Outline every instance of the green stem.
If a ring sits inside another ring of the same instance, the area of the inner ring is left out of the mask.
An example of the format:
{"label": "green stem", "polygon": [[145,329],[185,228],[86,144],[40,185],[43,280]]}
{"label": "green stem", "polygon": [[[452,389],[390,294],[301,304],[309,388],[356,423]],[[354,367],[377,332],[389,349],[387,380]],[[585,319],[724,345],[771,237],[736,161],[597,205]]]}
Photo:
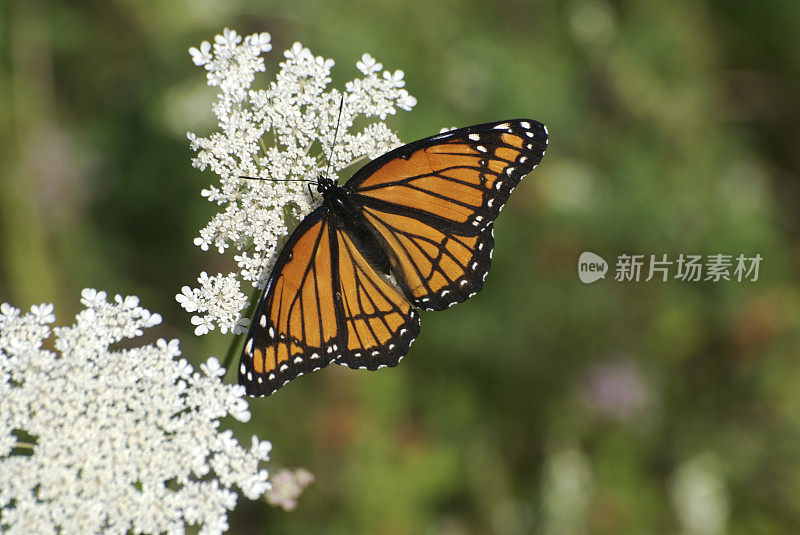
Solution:
{"label": "green stem", "polygon": [[48,209],[37,195],[36,188],[63,177],[57,170],[43,179],[32,159],[25,156],[34,153],[44,133],[62,131],[56,118],[55,88],[53,84],[53,62],[50,52],[53,48],[47,24],[48,7],[41,2],[16,2],[0,8],[0,33],[4,47],[0,64],[0,121],[0,161],[2,165],[0,176],[0,233],[3,243],[3,250],[0,254],[0,270],[2,274],[3,298],[26,306],[44,301],[59,302],[61,258],[53,251],[53,241],[58,235],[55,226],[48,232],[47,215]]}

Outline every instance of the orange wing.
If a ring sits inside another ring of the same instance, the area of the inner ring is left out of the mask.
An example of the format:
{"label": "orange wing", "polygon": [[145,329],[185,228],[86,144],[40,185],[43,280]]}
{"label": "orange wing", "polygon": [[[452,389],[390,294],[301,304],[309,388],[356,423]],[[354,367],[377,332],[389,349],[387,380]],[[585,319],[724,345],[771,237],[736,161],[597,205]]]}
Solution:
{"label": "orange wing", "polygon": [[367,221],[381,237],[390,256],[397,281],[407,298],[416,306],[430,310],[440,310],[462,301],[480,291],[489,269],[494,242],[492,225],[513,189],[542,159],[547,143],[546,126],[532,120],[510,120],[463,128],[421,140],[391,151],[362,168],[344,187],[352,192]]}
{"label": "orange wing", "polygon": [[346,343],[337,362],[353,368],[363,368],[373,370],[386,366],[395,366],[408,351],[420,329],[419,315],[405,298],[390,276],[379,273],[364,256],[345,230],[337,230],[338,269],[342,300],[343,322],[346,335]]}
{"label": "orange wing", "polygon": [[488,226],[498,215],[515,186],[541,161],[547,145],[547,131],[544,125],[532,120],[511,120],[479,125],[439,134],[396,149],[376,159],[357,172],[343,187],[355,192],[363,205],[406,213],[422,221],[441,228],[448,228],[462,235],[476,234]]}
{"label": "orange wing", "polygon": [[269,395],[295,377],[326,366],[342,353],[344,336],[336,314],[338,300],[332,262],[334,244],[327,210],[319,208],[302,221],[283,249],[262,295],[246,339],[239,369],[239,383],[244,385],[249,395]]}
{"label": "orange wing", "polygon": [[490,266],[493,247],[493,227],[491,223],[475,235],[462,235],[445,231],[406,215],[392,213],[365,206],[364,213],[367,220],[378,232],[392,253],[394,272],[407,297],[415,306],[429,310],[441,310],[465,300],[481,290]]}

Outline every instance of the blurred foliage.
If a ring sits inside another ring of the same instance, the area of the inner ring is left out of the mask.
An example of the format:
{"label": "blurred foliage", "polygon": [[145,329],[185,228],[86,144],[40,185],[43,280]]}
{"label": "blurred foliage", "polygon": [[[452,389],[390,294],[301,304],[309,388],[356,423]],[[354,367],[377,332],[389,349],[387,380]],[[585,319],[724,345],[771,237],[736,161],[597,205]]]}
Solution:
{"label": "blurred foliage", "polygon": [[[181,337],[185,354],[196,361],[224,353],[229,340],[221,334],[198,340],[172,296],[201,270],[228,272],[233,259],[198,251],[191,238],[215,210],[198,192],[215,177],[192,169],[185,132],[213,130],[212,92],[186,51],[228,26],[242,33],[270,31],[275,48],[266,58],[271,69],[295,39],[337,62],[334,83],[351,78],[359,54],[368,51],[390,68],[402,68],[419,108],[389,120],[407,142],[451,126],[522,116],[544,121],[551,131],[551,146],[542,164],[515,192],[497,226],[494,264],[484,292],[453,310],[423,315],[424,328],[409,357],[396,369],[361,374],[335,367],[296,381],[273,397],[253,402],[253,421],[238,430],[274,440],[276,465],[307,467],[317,477],[292,514],[244,500],[232,518],[232,531],[298,534],[569,534],[592,533],[782,534],[800,531],[800,289],[798,282],[800,211],[800,3],[792,0],[647,0],[368,1],[126,0],[73,2],[11,0],[0,7],[0,300],[22,305],[54,300],[62,322],[76,311],[80,287],[89,286],[142,297],[143,303],[166,317],[161,336]],[[758,282],[579,283],[575,261],[587,249],[612,261],[621,253],[761,254],[765,258]]]}

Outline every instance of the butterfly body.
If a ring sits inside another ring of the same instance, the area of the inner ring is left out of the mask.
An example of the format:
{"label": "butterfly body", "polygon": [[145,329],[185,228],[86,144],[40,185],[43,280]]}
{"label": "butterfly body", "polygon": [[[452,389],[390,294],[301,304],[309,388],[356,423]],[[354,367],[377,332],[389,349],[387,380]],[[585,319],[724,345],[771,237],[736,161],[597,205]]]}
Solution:
{"label": "butterfly body", "polygon": [[318,178],[317,189],[323,200],[321,206],[301,221],[280,253],[255,313],[240,362],[239,379],[250,395],[269,395],[292,379],[335,362],[354,368],[375,369],[398,364],[420,331],[419,309],[441,310],[467,299],[481,290],[490,265],[493,246],[493,222],[518,181],[539,163],[547,145],[546,127],[532,120],[514,120],[478,125],[433,136],[395,149],[367,164],[342,186],[325,177]]}
{"label": "butterfly body", "polygon": [[318,181],[318,191],[323,198],[322,208],[327,211],[327,217],[334,220],[333,228],[340,228],[347,233],[360,253],[365,258],[372,268],[384,275],[391,275],[390,261],[385,246],[377,235],[375,231],[362,215],[357,205],[351,197],[354,194],[345,187],[340,186],[328,178],[320,177]]}

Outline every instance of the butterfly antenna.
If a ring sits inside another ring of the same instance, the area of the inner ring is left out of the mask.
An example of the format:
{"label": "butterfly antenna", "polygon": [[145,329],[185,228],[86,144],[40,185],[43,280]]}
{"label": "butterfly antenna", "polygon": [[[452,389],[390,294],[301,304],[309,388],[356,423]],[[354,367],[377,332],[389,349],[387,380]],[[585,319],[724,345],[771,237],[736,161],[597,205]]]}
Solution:
{"label": "butterfly antenna", "polygon": [[276,181],[285,182],[290,182],[294,181],[305,182],[313,182],[313,180],[305,179],[278,179],[270,178],[256,177],[244,176],[240,176],[237,178],[255,180],[269,181],[278,182]]}
{"label": "butterfly antenna", "polygon": [[329,173],[332,162],[333,152],[338,134],[338,131],[342,114],[344,101],[344,93],[341,98],[340,103],[335,131],[332,145],[329,154],[329,158],[328,165],[324,177],[328,178]]}

